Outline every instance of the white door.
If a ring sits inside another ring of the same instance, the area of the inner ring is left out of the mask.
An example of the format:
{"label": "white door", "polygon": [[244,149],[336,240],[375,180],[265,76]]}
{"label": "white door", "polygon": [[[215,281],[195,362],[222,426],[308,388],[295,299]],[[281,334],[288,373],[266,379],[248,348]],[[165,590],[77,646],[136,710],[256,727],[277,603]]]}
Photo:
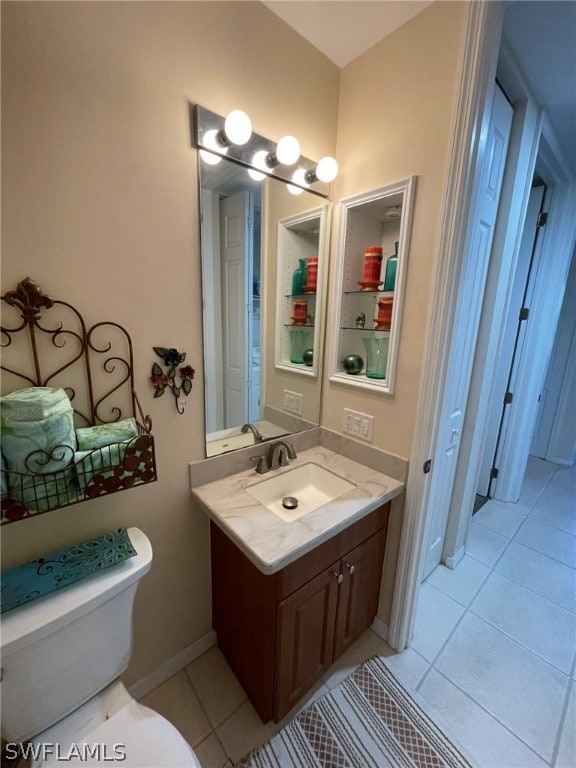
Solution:
{"label": "white door", "polygon": [[[538,411],[531,444],[530,455],[548,460],[570,465],[573,458],[573,447],[576,441],[576,413],[574,375],[576,368],[576,298],[576,257],[573,257],[549,366],[538,404]],[[567,412],[563,408],[564,402],[569,405]]]}
{"label": "white door", "polygon": [[528,280],[524,306],[529,309],[529,318],[524,323],[515,354],[510,377],[509,390],[513,396],[511,405],[505,408],[495,461],[499,473],[491,485],[490,495],[499,500],[516,502],[519,498],[538,409],[538,399],[541,394],[552,348],[574,245],[576,226],[576,182],[547,188],[543,205],[548,215],[546,226],[540,228]]}
{"label": "white door", "polygon": [[485,158],[475,214],[467,249],[470,254],[465,272],[461,277],[463,286],[454,317],[454,340],[448,370],[455,372],[455,376],[444,384],[447,390],[440,422],[440,429],[436,452],[432,459],[432,473],[429,502],[430,514],[427,537],[426,555],[422,577],[426,577],[441,560],[450,503],[456,468],[465,408],[473,365],[473,356],[468,352],[475,347],[486,279],[513,115],[513,110],[499,87],[495,86],[488,132]]}
{"label": "white door", "polygon": [[523,305],[530,266],[535,246],[538,218],[543,205],[545,186],[536,186],[531,190],[512,289],[501,350],[498,360],[494,389],[494,396],[489,413],[486,437],[482,456],[477,493],[488,497],[492,471],[495,467],[496,448],[503,416],[505,396],[508,389],[511,368],[519,329],[520,311]]}
{"label": "white door", "polygon": [[221,235],[222,325],[224,416],[224,428],[234,427],[248,421],[249,403],[250,353],[252,345],[251,301],[252,283],[252,240],[250,229],[253,218],[253,201],[249,192],[240,192],[221,201],[220,210]]}

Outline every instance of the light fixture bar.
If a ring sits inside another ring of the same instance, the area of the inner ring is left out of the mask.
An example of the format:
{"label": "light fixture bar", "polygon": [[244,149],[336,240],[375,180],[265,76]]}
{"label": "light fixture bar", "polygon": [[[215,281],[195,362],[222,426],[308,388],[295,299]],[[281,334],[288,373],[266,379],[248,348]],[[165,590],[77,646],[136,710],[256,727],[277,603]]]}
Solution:
{"label": "light fixture bar", "polygon": [[295,185],[326,198],[328,196],[329,184],[316,179],[311,187],[306,182],[300,185],[293,178],[296,171],[301,171],[301,179],[305,178],[306,174],[314,174],[317,167],[317,163],[301,155],[293,165],[284,165],[280,162],[275,162],[273,166],[265,170],[260,163],[255,166],[253,158],[256,152],[265,152],[259,157],[273,157],[277,160],[277,144],[263,136],[253,132],[247,142],[241,145],[231,143],[227,146],[224,155],[224,149],[220,150],[214,149],[214,136],[224,135],[226,118],[215,113],[196,103],[192,111],[193,125],[192,138],[194,146],[205,153],[211,153],[217,156],[224,157],[243,166],[260,172],[264,171],[267,176]]}

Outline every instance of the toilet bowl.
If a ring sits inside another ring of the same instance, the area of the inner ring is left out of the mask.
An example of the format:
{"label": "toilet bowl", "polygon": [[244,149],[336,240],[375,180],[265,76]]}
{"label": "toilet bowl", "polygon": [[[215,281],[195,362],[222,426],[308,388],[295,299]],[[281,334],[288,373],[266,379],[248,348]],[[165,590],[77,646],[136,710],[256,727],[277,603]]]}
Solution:
{"label": "toilet bowl", "polygon": [[167,720],[156,712],[133,699],[120,681],[116,681],[79,708],[47,730],[31,739],[27,755],[31,768],[53,768],[64,765],[71,768],[95,768],[99,766],[112,766],[116,763],[127,768],[201,768],[196,755],[177,729]]}
{"label": "toilet bowl", "polygon": [[119,564],[8,612],[3,616],[0,643],[2,657],[2,737],[7,743],[8,755],[21,743],[24,755],[34,768],[65,765],[69,768],[119,765],[128,768],[200,768],[196,755],[177,729],[162,716],[134,700],[119,679],[129,662],[133,641],[132,612],[138,582],[151,567],[152,553],[150,542],[140,530],[131,527],[128,532],[137,555]]}

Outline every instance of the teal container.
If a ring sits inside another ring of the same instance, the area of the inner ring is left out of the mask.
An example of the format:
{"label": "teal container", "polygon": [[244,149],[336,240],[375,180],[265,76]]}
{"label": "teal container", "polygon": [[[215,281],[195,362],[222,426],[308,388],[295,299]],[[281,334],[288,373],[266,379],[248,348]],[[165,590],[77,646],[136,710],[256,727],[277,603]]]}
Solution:
{"label": "teal container", "polygon": [[372,337],[362,339],[366,352],[367,357],[366,368],[366,374],[367,378],[382,379],[386,378],[388,356],[389,337],[378,338]]}
{"label": "teal container", "polygon": [[299,258],[299,267],[293,272],[292,281],[291,292],[293,296],[303,295],[303,288],[306,282],[307,276],[307,258]]}
{"label": "teal container", "polygon": [[298,364],[305,364],[304,354],[310,347],[309,340],[310,332],[306,330],[289,330],[290,354],[290,362]]}
{"label": "teal container", "polygon": [[395,291],[395,283],[397,267],[399,242],[395,242],[395,253],[387,259],[383,291]]}

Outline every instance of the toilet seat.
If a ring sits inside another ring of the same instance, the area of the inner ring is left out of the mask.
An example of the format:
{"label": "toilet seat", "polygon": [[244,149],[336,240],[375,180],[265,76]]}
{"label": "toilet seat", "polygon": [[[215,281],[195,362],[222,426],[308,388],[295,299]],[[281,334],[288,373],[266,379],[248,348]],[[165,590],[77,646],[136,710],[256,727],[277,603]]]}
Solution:
{"label": "toilet seat", "polygon": [[[63,748],[60,756],[55,755],[48,760],[34,764],[39,768],[53,768],[64,765],[68,768],[112,768],[116,765],[126,768],[202,768],[193,750],[174,726],[162,716],[134,700],[132,701],[95,729],[78,740],[71,754],[70,748]],[[95,757],[77,756],[76,749],[82,749],[83,744],[93,749],[99,744]],[[72,755],[62,763],[62,756]]]}

